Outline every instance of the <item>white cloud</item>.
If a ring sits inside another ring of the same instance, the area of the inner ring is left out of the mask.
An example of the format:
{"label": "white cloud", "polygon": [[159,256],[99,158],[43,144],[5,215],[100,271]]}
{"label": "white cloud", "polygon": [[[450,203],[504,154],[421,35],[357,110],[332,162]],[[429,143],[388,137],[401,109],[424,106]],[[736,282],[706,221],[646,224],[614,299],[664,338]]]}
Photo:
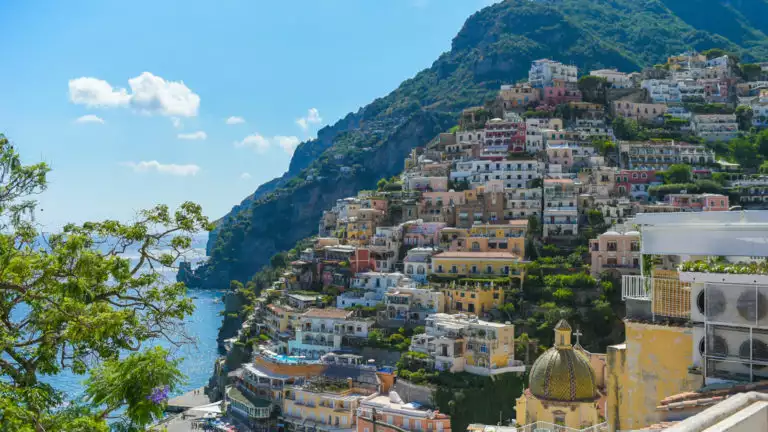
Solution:
{"label": "white cloud", "polygon": [[270,141],[264,137],[258,134],[253,134],[246,137],[242,140],[234,143],[235,147],[241,148],[243,147],[247,148],[251,148],[260,153],[264,153],[269,149],[270,145]]}
{"label": "white cloud", "polygon": [[192,117],[197,116],[200,102],[200,97],[189,89],[182,81],[168,81],[149,72],[144,72],[140,75],[128,80],[131,93],[123,88],[114,88],[106,81],[90,77],[83,77],[75,79],[69,81],[69,90],[71,102],[92,107],[112,107],[129,106],[142,113],[181,117]]}
{"label": "white cloud", "polygon": [[180,118],[178,117],[171,117],[171,121],[175,129],[181,129],[183,126],[183,124]]}
{"label": "white cloud", "polygon": [[103,119],[95,115],[89,114],[90,115],[86,115],[82,116],[75,120],[76,123],[97,123],[101,124],[105,123]]}
{"label": "white cloud", "polygon": [[299,138],[295,136],[275,136],[274,139],[277,143],[285,152],[289,154],[293,154],[296,148],[300,142]]}
{"label": "white cloud", "polygon": [[199,172],[200,168],[198,165],[192,164],[178,165],[180,164],[163,164],[155,160],[150,161],[126,162],[121,164],[130,168],[135,172],[139,173],[150,172],[155,172],[177,176],[194,176]]}
{"label": "white cloud", "polygon": [[240,179],[247,180],[251,179],[251,175],[249,173],[245,172],[240,175]]}
{"label": "white cloud", "polygon": [[206,132],[202,131],[196,131],[198,132],[188,133],[182,133],[177,135],[178,138],[184,140],[206,140],[207,136]]}
{"label": "white cloud", "polygon": [[307,116],[299,118],[295,121],[302,129],[307,130],[311,125],[318,124],[322,122],[322,118],[320,117],[319,112],[317,108],[310,108],[308,111]]}
{"label": "white cloud", "polygon": [[271,138],[267,138],[257,133],[245,137],[243,140],[234,142],[234,146],[238,148],[250,148],[259,153],[264,153],[270,149],[274,144],[280,147],[289,154],[292,154],[300,142],[299,138],[295,136],[275,136]]}
{"label": "white cloud", "polygon": [[228,118],[227,118],[225,122],[228,125],[233,125],[245,123],[245,122],[244,118],[237,116],[232,116]]}
{"label": "white cloud", "polygon": [[70,99],[73,103],[85,105],[89,107],[114,107],[126,105],[130,102],[130,97],[125,89],[115,89],[106,81],[90,77],[82,77],[69,81],[69,89]]}

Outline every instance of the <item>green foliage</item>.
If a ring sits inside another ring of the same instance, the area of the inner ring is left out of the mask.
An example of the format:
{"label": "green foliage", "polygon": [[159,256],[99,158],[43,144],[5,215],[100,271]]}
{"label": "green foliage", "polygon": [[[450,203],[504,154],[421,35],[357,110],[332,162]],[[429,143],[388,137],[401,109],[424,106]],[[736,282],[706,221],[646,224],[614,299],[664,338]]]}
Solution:
{"label": "green foliage", "polygon": [[700,193],[724,193],[725,191],[722,185],[710,180],[699,180],[694,183],[666,184],[665,185],[653,186],[649,188],[649,195],[653,196],[660,200],[664,199],[666,195],[671,194],[684,193],[682,192],[695,194]]}
{"label": "green foliage", "polygon": [[588,102],[604,104],[606,96],[606,90],[609,86],[608,81],[604,78],[590,75],[586,75],[579,78],[577,85],[582,94],[584,101]]}
{"label": "green foliage", "polygon": [[744,63],[740,65],[740,70],[742,75],[745,80],[750,81],[756,81],[760,79],[762,75],[762,69],[759,64],[749,63]]}
{"label": "green foliage", "polygon": [[753,110],[751,106],[744,105],[740,105],[736,108],[735,112],[739,126],[739,130],[743,131],[747,131],[751,129],[752,125],[752,120],[754,116]]}
{"label": "green foliage", "polygon": [[[190,342],[189,337],[178,334],[178,325],[194,308],[183,283],[166,283],[161,270],[175,265],[191,246],[191,234],[212,228],[197,204],[187,202],[174,211],[163,205],[141,212],[134,223],[124,224],[113,220],[66,225],[61,233],[45,235],[45,248],[40,247],[40,236],[31,220],[36,203],[29,197],[45,189],[48,168],[45,164],[23,165],[18,154],[4,136],[0,135],[0,208],[2,231],[0,238],[0,309],[5,317],[0,332],[3,354],[0,369],[5,380],[0,386],[0,430],[105,430],[105,417],[118,409],[125,408],[125,420],[133,427],[142,427],[159,417],[162,409],[148,405],[148,398],[157,387],[175,388],[181,379],[177,360],[169,360],[166,352],[158,348],[141,349],[155,338],[170,338],[178,344]],[[69,409],[59,409],[64,394],[42,382],[43,376],[55,376],[64,373],[87,376],[89,404],[74,403]],[[136,250],[140,258],[135,265],[126,255],[126,250]]]}
{"label": "green foliage", "polygon": [[768,262],[764,261],[754,262],[746,264],[736,264],[710,263],[703,261],[686,261],[679,266],[679,271],[684,272],[722,273],[729,274],[753,274],[764,275],[768,274]]}
{"label": "green foliage", "polygon": [[690,183],[693,179],[693,174],[691,166],[686,164],[672,164],[667,170],[664,174],[664,184]]}
{"label": "green foliage", "polygon": [[629,119],[621,117],[615,117],[612,123],[612,128],[617,139],[622,140],[637,140],[642,138],[640,127],[635,119]]}

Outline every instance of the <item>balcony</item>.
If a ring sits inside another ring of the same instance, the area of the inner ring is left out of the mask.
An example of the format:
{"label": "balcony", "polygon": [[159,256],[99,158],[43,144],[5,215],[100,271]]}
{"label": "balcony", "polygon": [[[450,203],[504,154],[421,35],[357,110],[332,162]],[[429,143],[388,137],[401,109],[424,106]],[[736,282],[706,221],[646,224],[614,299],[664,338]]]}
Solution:
{"label": "balcony", "polygon": [[622,279],[622,298],[627,304],[627,318],[649,319],[653,321],[658,317],[682,319],[686,320],[690,318],[691,306],[691,293],[690,284],[679,279],[624,275]]}

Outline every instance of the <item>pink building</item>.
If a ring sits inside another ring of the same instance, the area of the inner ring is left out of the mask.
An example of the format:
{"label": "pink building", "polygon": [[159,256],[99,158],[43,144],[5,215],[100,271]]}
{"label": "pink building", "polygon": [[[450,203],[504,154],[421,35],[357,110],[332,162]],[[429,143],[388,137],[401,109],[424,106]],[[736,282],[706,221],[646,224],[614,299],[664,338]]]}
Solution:
{"label": "pink building", "polygon": [[576,87],[575,83],[567,83],[561,80],[553,80],[552,86],[543,87],[543,102],[545,105],[556,106],[562,104],[566,104],[570,102],[579,102],[583,99],[581,93]]}
{"label": "pink building", "polygon": [[372,198],[366,201],[368,201],[368,206],[371,208],[382,211],[385,215],[386,214],[388,206],[388,200],[384,198]]}
{"label": "pink building", "polygon": [[524,152],[526,139],[526,123],[519,115],[512,113],[507,113],[504,119],[496,118],[489,120],[485,126],[485,147],[488,148],[506,147],[506,151],[513,152]]}
{"label": "pink building", "polygon": [[694,211],[728,211],[729,207],[729,200],[727,196],[719,194],[668,194],[665,199],[666,204],[683,210]]}
{"label": "pink building", "polygon": [[590,240],[591,268],[592,275],[596,277],[605,271],[612,271],[623,275],[632,274],[640,274],[640,261],[641,256],[640,247],[640,233],[636,231],[629,231],[622,233],[612,230],[610,230],[600,235],[597,239]]}
{"label": "pink building", "polygon": [[405,246],[430,247],[439,245],[439,231],[447,225],[445,222],[426,222],[420,221],[417,223],[409,223],[404,227],[403,242]]}
{"label": "pink building", "polygon": [[621,170],[616,178],[616,191],[619,195],[626,196],[630,196],[637,199],[648,198],[648,190],[651,184],[660,183],[657,179],[655,170]]}

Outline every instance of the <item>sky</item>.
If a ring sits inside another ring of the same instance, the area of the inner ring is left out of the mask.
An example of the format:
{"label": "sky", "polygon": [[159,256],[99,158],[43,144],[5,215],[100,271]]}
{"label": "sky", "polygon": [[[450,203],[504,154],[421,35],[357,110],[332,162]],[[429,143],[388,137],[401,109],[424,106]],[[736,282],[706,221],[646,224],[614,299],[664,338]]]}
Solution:
{"label": "sky", "polygon": [[490,0],[319,0],[290,1],[224,0],[40,1],[0,0],[0,132],[10,138],[26,163],[44,161],[51,166],[48,189],[40,195],[37,219],[47,230],[56,230],[68,222],[109,219],[131,220],[139,210],[163,203],[173,206],[195,200],[212,219],[220,217],[265,182],[285,172],[297,143],[316,136],[318,130],[396,88],[398,84],[429,65],[449,47],[452,39],[470,14],[490,4]]}

